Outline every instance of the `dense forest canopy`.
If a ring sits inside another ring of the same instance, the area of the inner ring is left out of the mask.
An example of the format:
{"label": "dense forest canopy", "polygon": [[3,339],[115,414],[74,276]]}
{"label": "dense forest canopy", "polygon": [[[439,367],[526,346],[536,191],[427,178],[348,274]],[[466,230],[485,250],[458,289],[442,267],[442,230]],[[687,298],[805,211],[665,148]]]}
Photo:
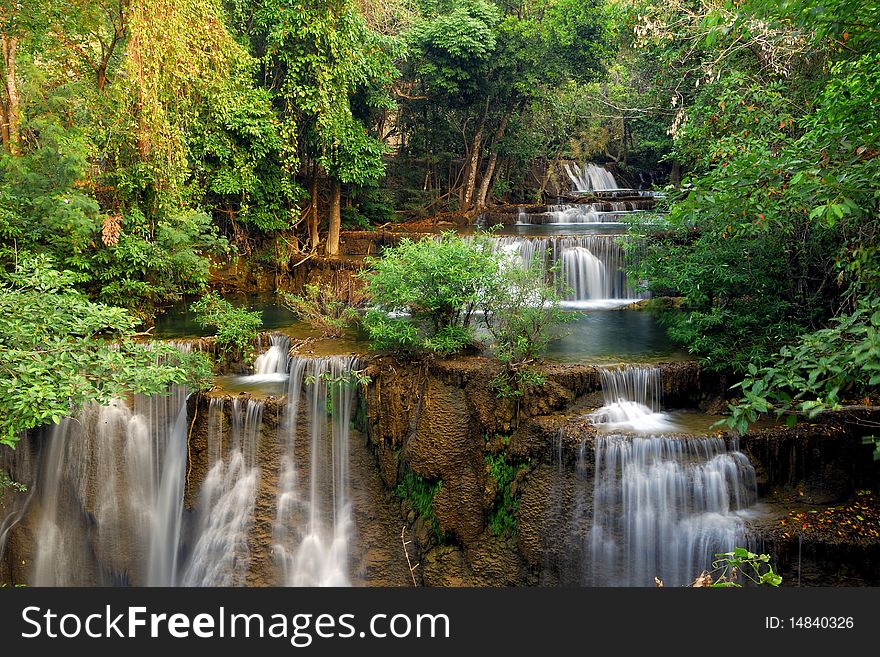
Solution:
{"label": "dense forest canopy", "polygon": [[[491,204],[545,202],[561,161],[606,163],[628,186],[666,188],[665,213],[630,230],[648,245],[638,273],[656,296],[680,298],[660,311],[670,335],[715,369],[745,377],[733,421],[740,427],[771,408],[814,412],[872,395],[880,383],[878,214],[880,163],[880,8],[875,0],[670,0],[169,0],[0,0],[0,136],[0,272],[5,307],[28,309],[29,321],[0,323],[0,360],[6,441],[12,442],[19,431],[56,418],[72,377],[92,358],[107,364],[100,340],[134,335],[133,317],[149,320],[170,302],[207,289],[213,263],[236,257],[269,260],[273,268],[296,258],[337,255],[342,227],[366,228],[449,211],[472,219]],[[45,361],[38,339],[48,325],[60,348],[85,359],[62,369]],[[99,370],[121,386],[141,380],[129,366]],[[60,390],[48,406],[26,395],[32,387]],[[74,404],[118,390],[70,393]],[[184,379],[182,363],[162,381]],[[86,322],[59,321],[59,316],[87,316]]]}

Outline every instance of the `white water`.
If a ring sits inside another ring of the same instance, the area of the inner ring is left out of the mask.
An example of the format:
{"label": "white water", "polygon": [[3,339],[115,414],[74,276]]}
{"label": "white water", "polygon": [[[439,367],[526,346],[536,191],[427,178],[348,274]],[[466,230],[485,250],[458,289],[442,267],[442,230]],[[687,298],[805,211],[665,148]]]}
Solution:
{"label": "white water", "polygon": [[561,271],[558,275],[572,290],[563,303],[564,307],[582,309],[609,308],[628,304],[638,300],[641,294],[629,285],[624,269],[626,255],[612,236],[587,235],[574,237],[570,236],[562,237],[530,238],[507,236],[496,238],[493,242],[495,250],[517,256],[522,267],[527,269],[538,258],[546,271],[561,260]]}
{"label": "white water", "polygon": [[586,163],[582,166],[574,163],[565,163],[564,168],[572,183],[572,190],[581,192],[620,189],[612,174],[606,168],[590,163]]}
{"label": "white water", "polygon": [[45,449],[34,493],[37,508],[36,551],[31,584],[39,586],[65,586],[105,584],[174,585],[182,514],[184,470],[186,459],[186,388],[174,387],[170,396],[135,397],[131,406],[120,400],[104,406],[94,404],[85,407],[76,419],[67,418],[50,430],[49,443]]}
{"label": "white water", "polygon": [[610,435],[596,437],[592,523],[589,539],[591,583],[596,586],[654,586],[654,577],[659,577],[666,586],[686,586],[705,569],[711,569],[712,555],[748,545],[744,517],[757,496],[755,470],[734,444],[729,450],[721,438],[629,437]]}
{"label": "white water", "polygon": [[210,469],[202,485],[198,505],[200,518],[188,567],[182,578],[182,586],[245,586],[250,554],[248,544],[248,535],[253,523],[257,491],[260,475],[257,458],[264,403],[249,399],[232,398],[231,407],[232,425],[230,447],[225,459],[221,459],[225,400],[221,398],[212,398],[209,403],[208,432],[208,449]]}
{"label": "white water", "polygon": [[[280,567],[282,584],[292,586],[341,586],[350,584],[349,565],[349,542],[352,525],[351,508],[348,492],[349,428],[355,400],[355,386],[351,383],[332,383],[348,376],[357,367],[357,359],[348,355],[320,358],[291,357],[287,405],[279,436],[284,452],[279,476],[277,510],[273,534],[275,557]],[[308,467],[304,468],[300,457],[308,454]],[[325,372],[332,382],[326,384],[321,377]]]}
{"label": "white water", "polygon": [[674,430],[675,428],[667,413],[661,412],[662,384],[660,369],[655,367],[625,366],[627,367],[602,369],[600,373],[604,398],[604,405],[590,415],[591,421],[605,431],[661,432]]}
{"label": "white water", "polygon": [[253,384],[283,382],[287,376],[288,356],[290,345],[290,338],[286,335],[277,333],[269,336],[269,348],[254,359],[254,374],[245,376],[237,377],[237,382],[244,384]]}
{"label": "white water", "polygon": [[[572,205],[548,205],[545,212],[535,213],[530,213],[520,210],[517,217],[517,223],[521,225],[535,225],[544,224],[561,225],[614,224],[621,223],[622,216],[640,211],[628,209],[628,203],[624,201],[614,201],[601,204],[588,203]],[[611,210],[604,210],[599,208],[608,206]]]}

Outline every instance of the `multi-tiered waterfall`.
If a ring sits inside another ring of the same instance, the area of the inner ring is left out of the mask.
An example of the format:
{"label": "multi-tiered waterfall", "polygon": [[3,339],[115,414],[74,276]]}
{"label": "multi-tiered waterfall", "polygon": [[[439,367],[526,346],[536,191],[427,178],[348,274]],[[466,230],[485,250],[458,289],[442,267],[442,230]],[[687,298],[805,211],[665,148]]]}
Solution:
{"label": "multi-tiered waterfall", "polygon": [[[718,437],[688,437],[658,433],[671,427],[660,409],[660,374],[657,368],[630,368],[603,371],[604,408],[592,416],[593,421],[609,430],[626,429],[651,433],[632,434],[612,433],[597,435],[593,441],[594,467],[592,494],[592,519],[585,552],[588,556],[585,583],[600,586],[653,586],[655,576],[668,585],[687,585],[704,569],[709,569],[713,555],[746,545],[747,537],[742,512],[757,501],[756,471],[735,444]],[[587,458],[583,449],[580,460]]]}

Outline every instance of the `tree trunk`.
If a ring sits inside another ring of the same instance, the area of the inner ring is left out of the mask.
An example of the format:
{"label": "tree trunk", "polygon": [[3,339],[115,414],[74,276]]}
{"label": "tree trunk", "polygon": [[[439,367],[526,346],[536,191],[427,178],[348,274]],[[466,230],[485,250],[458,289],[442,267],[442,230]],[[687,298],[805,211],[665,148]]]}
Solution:
{"label": "tree trunk", "polygon": [[488,164],[481,183],[477,198],[477,206],[481,207],[485,206],[489,189],[497,163],[498,155],[498,147],[505,134],[510,119],[514,109],[514,102],[511,100],[495,132],[493,139],[492,150]]}
{"label": "tree trunk", "polygon": [[672,161],[672,167],[670,175],[670,182],[675,189],[679,189],[681,181],[681,175],[680,164],[677,159]]}
{"label": "tree trunk", "polygon": [[319,244],[319,226],[318,203],[318,164],[313,162],[310,186],[310,207],[308,224],[310,240],[310,248],[312,252],[316,252]]}
{"label": "tree trunk", "polygon": [[341,185],[339,181],[331,178],[330,212],[328,236],[326,248],[326,253],[329,257],[338,255],[341,223]]}
{"label": "tree trunk", "polygon": [[486,119],[488,113],[489,101],[487,97],[473,140],[473,146],[471,151],[467,169],[466,185],[463,197],[462,210],[466,210],[470,209],[474,195],[476,184],[476,178],[479,161],[480,150],[482,143]]}
{"label": "tree trunk", "polygon": [[0,49],[2,53],[5,73],[4,84],[6,93],[3,131],[4,145],[10,154],[15,155],[20,154],[20,141],[19,124],[20,118],[19,109],[20,103],[16,79],[16,61],[17,37],[3,34],[0,38]]}

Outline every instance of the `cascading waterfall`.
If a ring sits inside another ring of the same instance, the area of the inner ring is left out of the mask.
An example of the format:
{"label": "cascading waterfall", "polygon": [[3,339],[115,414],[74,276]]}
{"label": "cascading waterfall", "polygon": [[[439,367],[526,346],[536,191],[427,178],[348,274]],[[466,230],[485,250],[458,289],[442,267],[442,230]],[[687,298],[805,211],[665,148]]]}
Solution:
{"label": "cascading waterfall", "polygon": [[536,258],[540,258],[544,268],[548,269],[555,263],[561,261],[562,265],[561,277],[573,292],[566,298],[570,306],[589,301],[597,305],[618,305],[622,302],[639,299],[641,295],[628,283],[624,267],[626,260],[624,252],[613,237],[597,235],[531,238],[505,236],[494,239],[496,250],[518,255],[523,268],[529,268]]}
{"label": "cascading waterfall", "polygon": [[254,374],[246,378],[252,383],[271,382],[283,381],[287,374],[288,354],[290,347],[290,338],[286,335],[278,333],[269,336],[269,348],[254,359]]}
{"label": "cascading waterfall", "polygon": [[224,429],[224,398],[212,398],[209,403],[208,428],[208,453],[210,469],[201,488],[198,505],[200,517],[189,565],[182,578],[183,586],[241,586],[245,585],[249,561],[248,535],[252,526],[260,473],[257,457],[264,406],[263,402],[250,399],[232,398],[230,447],[225,460],[221,458]]}
{"label": "cascading waterfall", "polygon": [[660,369],[656,367],[627,366],[620,368],[605,368],[600,371],[604,400],[604,405],[590,416],[593,423],[608,431],[619,431],[624,430],[645,432],[673,430],[673,426],[667,414],[661,412],[662,382]]}
{"label": "cascading waterfall", "polygon": [[[279,432],[283,453],[278,483],[277,513],[273,533],[275,556],[280,567],[282,583],[291,586],[336,586],[349,584],[349,542],[352,521],[348,490],[349,432],[355,397],[355,388],[350,379],[358,364],[356,357],[346,356],[307,358],[295,356],[290,359],[287,405],[284,420]],[[309,465],[307,470],[296,467],[306,458]]]}
{"label": "cascading waterfall", "polygon": [[606,168],[590,163],[585,163],[581,166],[575,163],[566,163],[563,167],[571,180],[573,191],[583,192],[619,189],[618,185],[612,174]]}
{"label": "cascading waterfall", "polygon": [[[733,442],[730,448],[719,437],[629,436],[603,432],[594,439],[595,458],[592,523],[588,541],[589,565],[588,582],[594,585],[652,586],[657,576],[668,585],[686,585],[710,565],[713,554],[744,545],[746,536],[742,512],[758,499],[755,470]],[[663,432],[673,428],[667,414],[661,412],[662,380],[659,367],[630,367],[602,369],[601,376],[605,405],[590,416],[593,422],[606,431]],[[583,450],[578,458],[582,469],[585,458]]]}
{"label": "cascading waterfall", "polygon": [[546,211],[529,213],[521,210],[517,216],[517,223],[523,225],[574,225],[620,223],[623,215],[639,211],[628,209],[629,203],[624,201],[599,204],[588,203],[572,205],[552,205],[546,206]]}
{"label": "cascading waterfall", "polygon": [[44,452],[34,494],[38,512],[35,560],[31,582],[38,586],[66,586],[104,584],[174,585],[177,572],[177,550],[181,528],[186,451],[186,387],[174,386],[170,395],[134,396],[131,406],[119,399],[105,406],[94,404],[86,406],[76,419],[66,418],[49,431],[49,445]]}
{"label": "cascading waterfall", "polygon": [[595,586],[653,586],[657,576],[668,586],[685,586],[710,565],[713,555],[747,545],[744,511],[758,499],[755,470],[734,443],[729,447],[718,437],[684,438],[668,436],[630,437],[608,435],[595,438],[595,466],[592,521],[588,549],[590,556],[588,582]]}

